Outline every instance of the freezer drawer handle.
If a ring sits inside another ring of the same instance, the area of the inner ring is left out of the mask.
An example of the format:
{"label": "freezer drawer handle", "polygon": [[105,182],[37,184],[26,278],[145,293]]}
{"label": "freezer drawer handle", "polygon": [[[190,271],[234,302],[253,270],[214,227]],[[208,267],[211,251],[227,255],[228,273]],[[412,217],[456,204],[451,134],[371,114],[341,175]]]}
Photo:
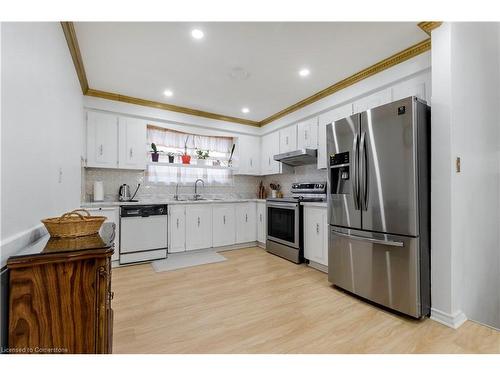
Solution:
{"label": "freezer drawer handle", "polygon": [[333,233],[337,236],[344,237],[350,239],[356,240],[365,241],[373,243],[385,245],[397,247],[404,247],[404,243],[403,242],[395,241],[383,240],[364,237],[361,236],[351,235],[346,234],[333,231]]}

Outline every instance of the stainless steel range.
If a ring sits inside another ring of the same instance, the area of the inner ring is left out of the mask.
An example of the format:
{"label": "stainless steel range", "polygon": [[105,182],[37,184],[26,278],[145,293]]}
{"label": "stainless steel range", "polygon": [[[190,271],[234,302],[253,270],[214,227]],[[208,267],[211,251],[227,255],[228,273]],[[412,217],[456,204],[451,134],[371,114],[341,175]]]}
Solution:
{"label": "stainless steel range", "polygon": [[303,261],[303,207],[300,202],[326,201],[326,182],[319,182],[315,183],[293,183],[291,191],[292,195],[289,197],[267,199],[267,217],[268,222],[266,247],[267,251],[298,264]]}

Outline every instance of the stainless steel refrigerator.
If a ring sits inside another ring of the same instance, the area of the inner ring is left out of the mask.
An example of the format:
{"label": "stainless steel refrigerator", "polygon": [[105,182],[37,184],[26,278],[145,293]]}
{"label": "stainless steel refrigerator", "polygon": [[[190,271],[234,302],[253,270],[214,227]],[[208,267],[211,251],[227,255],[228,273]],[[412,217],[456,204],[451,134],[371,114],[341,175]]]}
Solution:
{"label": "stainless steel refrigerator", "polygon": [[415,97],[410,97],[339,120],[327,125],[329,252],[329,281],[338,287],[371,301],[408,315],[418,318],[430,314],[430,107]]}

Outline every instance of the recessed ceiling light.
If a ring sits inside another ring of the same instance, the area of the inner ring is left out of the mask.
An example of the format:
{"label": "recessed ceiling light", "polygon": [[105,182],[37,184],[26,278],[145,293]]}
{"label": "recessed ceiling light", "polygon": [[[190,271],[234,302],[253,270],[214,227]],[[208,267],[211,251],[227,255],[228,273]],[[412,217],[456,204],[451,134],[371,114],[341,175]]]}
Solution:
{"label": "recessed ceiling light", "polygon": [[173,96],[173,92],[170,90],[168,89],[164,91],[163,94],[168,97],[172,97]]}
{"label": "recessed ceiling light", "polygon": [[193,29],[191,32],[191,34],[194,39],[198,39],[198,40],[203,38],[204,36],[204,32],[199,29]]}
{"label": "recessed ceiling light", "polygon": [[249,108],[245,107],[240,110],[244,113],[249,113],[250,112]]}
{"label": "recessed ceiling light", "polygon": [[301,69],[299,72],[299,74],[301,77],[305,77],[309,75],[310,73],[309,69],[303,68],[305,69]]}

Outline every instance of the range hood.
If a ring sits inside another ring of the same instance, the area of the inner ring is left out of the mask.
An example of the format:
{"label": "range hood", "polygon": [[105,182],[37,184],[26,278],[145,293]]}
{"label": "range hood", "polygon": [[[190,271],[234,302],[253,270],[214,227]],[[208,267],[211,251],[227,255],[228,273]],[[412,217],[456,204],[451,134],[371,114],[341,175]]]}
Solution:
{"label": "range hood", "polygon": [[274,156],[274,160],[278,161],[284,164],[291,166],[297,166],[311,164],[315,164],[317,161],[317,149],[300,149],[293,151],[289,152],[280,154]]}

